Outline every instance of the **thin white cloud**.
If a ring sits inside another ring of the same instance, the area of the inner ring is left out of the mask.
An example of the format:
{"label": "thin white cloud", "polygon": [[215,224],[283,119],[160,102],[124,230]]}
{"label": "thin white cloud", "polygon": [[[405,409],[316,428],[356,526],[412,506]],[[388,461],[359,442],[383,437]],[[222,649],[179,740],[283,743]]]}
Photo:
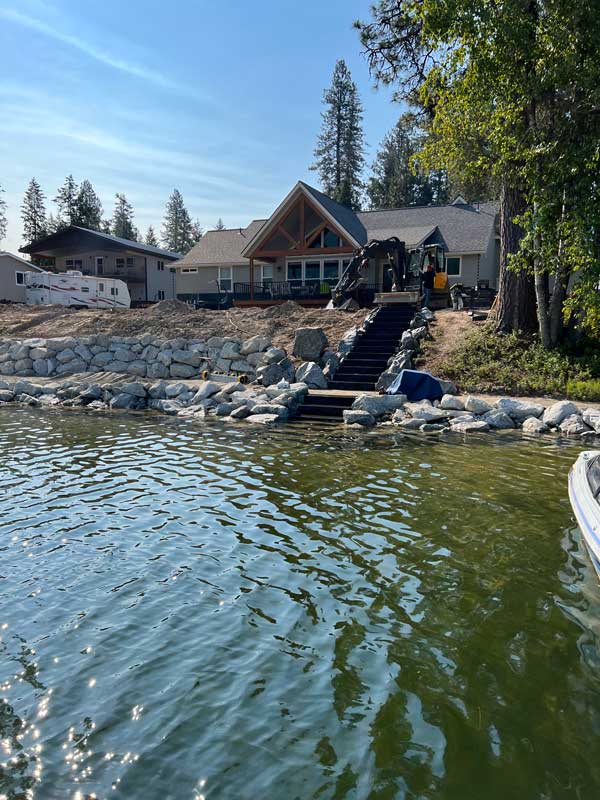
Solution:
{"label": "thin white cloud", "polygon": [[23,13],[13,8],[0,8],[0,18],[28,28],[69,46],[81,52],[90,58],[105,65],[129,75],[153,84],[159,88],[166,89],[205,100],[209,99],[181,85],[159,72],[113,55],[84,40],[79,36],[75,36],[60,30],[41,20]]}

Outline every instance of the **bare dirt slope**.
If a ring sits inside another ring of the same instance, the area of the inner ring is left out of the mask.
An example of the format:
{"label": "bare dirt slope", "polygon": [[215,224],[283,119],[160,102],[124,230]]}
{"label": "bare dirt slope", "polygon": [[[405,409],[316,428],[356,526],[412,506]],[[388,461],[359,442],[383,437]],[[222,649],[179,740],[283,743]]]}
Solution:
{"label": "bare dirt slope", "polygon": [[321,327],[334,348],[346,330],[362,323],[368,311],[363,310],[352,313],[319,309],[305,309],[292,302],[264,309],[257,308],[231,309],[227,311],[195,310],[177,301],[164,301],[146,309],[103,311],[83,309],[76,310],[58,306],[33,307],[21,305],[0,305],[0,338],[20,338],[74,336],[83,336],[95,333],[128,336],[150,333],[165,338],[179,337],[205,339],[215,336],[241,336],[248,337],[259,334],[269,336],[274,344],[291,351],[295,331],[302,327]]}
{"label": "bare dirt slope", "polygon": [[474,321],[465,311],[458,312],[446,309],[435,312],[435,321],[430,327],[430,337],[425,341],[419,363],[419,367],[439,377],[445,377],[441,373],[440,366],[460,343],[464,342],[465,337],[477,326],[483,323]]}

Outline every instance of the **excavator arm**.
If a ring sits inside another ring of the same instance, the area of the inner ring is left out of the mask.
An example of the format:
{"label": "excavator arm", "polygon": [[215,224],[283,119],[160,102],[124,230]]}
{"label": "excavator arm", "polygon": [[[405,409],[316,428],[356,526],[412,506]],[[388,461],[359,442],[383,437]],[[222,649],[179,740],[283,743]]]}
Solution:
{"label": "excavator arm", "polygon": [[403,291],[406,283],[408,266],[408,259],[405,244],[397,236],[382,240],[374,239],[355,251],[350,261],[333,290],[330,308],[342,308],[349,300],[357,300],[362,285],[367,285],[367,275],[370,259],[377,256],[386,258],[391,266],[393,281],[392,291]]}

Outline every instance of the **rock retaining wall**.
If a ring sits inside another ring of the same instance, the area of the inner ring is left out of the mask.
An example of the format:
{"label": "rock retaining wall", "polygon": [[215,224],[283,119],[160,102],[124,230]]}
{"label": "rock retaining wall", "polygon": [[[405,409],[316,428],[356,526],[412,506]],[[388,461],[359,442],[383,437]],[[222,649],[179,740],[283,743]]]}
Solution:
{"label": "rock retaining wall", "polygon": [[106,371],[128,375],[139,378],[160,379],[176,378],[187,379],[200,376],[204,370],[226,374],[255,376],[257,369],[265,363],[265,352],[272,346],[268,337],[256,336],[247,339],[214,337],[207,340],[164,339],[148,334],[136,337],[118,337],[100,333],[90,336],[0,341],[0,375],[37,376],[43,377]]}

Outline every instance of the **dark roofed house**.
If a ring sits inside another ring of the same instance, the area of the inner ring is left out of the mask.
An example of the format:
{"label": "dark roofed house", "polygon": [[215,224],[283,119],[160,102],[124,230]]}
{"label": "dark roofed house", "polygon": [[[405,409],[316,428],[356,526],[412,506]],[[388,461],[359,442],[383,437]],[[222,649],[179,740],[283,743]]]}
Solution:
{"label": "dark roofed house", "polygon": [[[438,245],[443,254],[442,265],[451,283],[459,282],[472,287],[484,279],[494,288],[497,280],[499,257],[496,232],[497,203],[467,204],[460,198],[451,205],[404,208],[354,213],[301,180],[267,219],[255,220],[242,229],[208,231],[188,254],[174,265],[177,273],[177,296],[181,299],[215,304],[226,299],[240,305],[253,304],[266,305],[293,299],[304,305],[325,305],[330,297],[330,292],[356,249],[370,240],[397,236],[411,250],[427,245]],[[371,292],[388,290],[389,272],[385,258],[370,260],[367,282]]]}
{"label": "dark roofed house", "polygon": [[72,226],[20,248],[20,252],[28,253],[32,256],[51,260],[53,265],[45,268],[58,272],[73,270],[89,275],[118,278],[126,282],[133,305],[175,298],[175,274],[171,268],[174,262],[181,259],[181,254],[76,226]]}

